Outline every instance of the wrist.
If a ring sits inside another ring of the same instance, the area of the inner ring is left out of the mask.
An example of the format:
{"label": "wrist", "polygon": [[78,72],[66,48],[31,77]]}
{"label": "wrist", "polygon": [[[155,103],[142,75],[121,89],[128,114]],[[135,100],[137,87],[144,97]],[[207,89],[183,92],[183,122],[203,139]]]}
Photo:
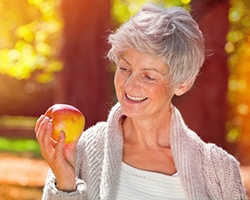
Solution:
{"label": "wrist", "polygon": [[77,187],[76,182],[76,180],[72,181],[74,180],[65,182],[60,181],[56,181],[56,186],[58,190],[65,192],[72,192],[76,191]]}

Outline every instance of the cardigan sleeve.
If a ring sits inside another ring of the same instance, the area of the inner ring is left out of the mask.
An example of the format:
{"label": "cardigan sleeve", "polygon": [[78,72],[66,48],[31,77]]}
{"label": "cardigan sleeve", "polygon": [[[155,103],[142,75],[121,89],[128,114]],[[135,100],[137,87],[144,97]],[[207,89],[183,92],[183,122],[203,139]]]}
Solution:
{"label": "cardigan sleeve", "polygon": [[247,199],[245,190],[244,190],[241,178],[239,167],[239,162],[231,155],[226,152],[226,151],[215,145],[211,145],[211,160],[213,167],[215,173],[217,178],[217,182],[221,189],[223,199],[233,199],[238,200],[243,199]]}
{"label": "cardigan sleeve", "polygon": [[70,192],[66,192],[58,190],[56,186],[56,181],[54,176],[51,170],[49,170],[48,175],[44,189],[43,195],[42,199],[45,200],[83,200],[87,199],[86,191],[87,189],[86,185],[84,181],[80,179],[76,179],[76,183],[77,187],[76,191]]}

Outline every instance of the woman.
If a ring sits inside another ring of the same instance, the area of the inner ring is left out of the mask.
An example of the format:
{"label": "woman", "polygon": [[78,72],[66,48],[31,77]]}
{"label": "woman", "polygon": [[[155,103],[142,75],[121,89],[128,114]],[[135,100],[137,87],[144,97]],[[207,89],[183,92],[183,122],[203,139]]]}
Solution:
{"label": "woman", "polygon": [[88,199],[92,200],[101,199],[109,200],[114,199],[120,200],[125,199],[151,199],[155,200],[168,199],[246,199],[245,193],[242,186],[239,170],[239,163],[225,151],[213,144],[206,144],[192,131],[185,125],[179,112],[171,103],[173,95],[181,95],[190,89],[204,61],[204,39],[196,23],[185,9],[177,7],[166,9],[154,4],[146,4],[141,11],[109,37],[109,42],[111,46],[108,56],[117,66],[114,80],[117,98],[119,102],[111,109],[107,122],[101,122],[85,131],[78,142],[65,145],[63,132],[57,144],[51,140],[52,125],[47,117],[41,116],[38,120],[35,130],[42,153],[51,168],[44,190],[43,199]]}

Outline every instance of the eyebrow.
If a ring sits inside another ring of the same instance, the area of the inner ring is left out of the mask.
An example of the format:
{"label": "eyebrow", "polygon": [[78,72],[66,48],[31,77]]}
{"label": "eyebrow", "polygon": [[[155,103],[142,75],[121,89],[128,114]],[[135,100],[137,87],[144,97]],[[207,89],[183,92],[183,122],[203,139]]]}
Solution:
{"label": "eyebrow", "polygon": [[122,55],[121,54],[120,59],[124,60],[127,64],[131,66],[131,65],[127,59]]}

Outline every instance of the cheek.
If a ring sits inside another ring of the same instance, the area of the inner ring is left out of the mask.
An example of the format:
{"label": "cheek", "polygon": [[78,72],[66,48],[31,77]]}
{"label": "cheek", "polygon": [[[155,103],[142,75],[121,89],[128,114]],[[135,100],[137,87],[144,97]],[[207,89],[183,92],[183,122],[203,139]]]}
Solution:
{"label": "cheek", "polygon": [[151,96],[155,99],[160,101],[161,100],[162,100],[165,95],[164,96],[165,92],[164,94],[165,91],[157,89],[153,89],[155,90],[149,90],[148,93],[149,91],[151,95],[149,96]]}
{"label": "cheek", "polygon": [[150,86],[152,87],[148,87],[148,89],[151,93],[160,94],[158,95],[165,93],[166,93],[166,87],[162,85],[164,84],[159,83],[155,83]]}
{"label": "cheek", "polygon": [[148,89],[148,90],[151,94],[152,95],[156,98],[154,99],[162,100],[171,98],[173,94],[172,93],[170,90],[168,90],[166,86],[161,84],[157,84],[159,85],[155,85],[155,86],[150,88],[149,86]]}

